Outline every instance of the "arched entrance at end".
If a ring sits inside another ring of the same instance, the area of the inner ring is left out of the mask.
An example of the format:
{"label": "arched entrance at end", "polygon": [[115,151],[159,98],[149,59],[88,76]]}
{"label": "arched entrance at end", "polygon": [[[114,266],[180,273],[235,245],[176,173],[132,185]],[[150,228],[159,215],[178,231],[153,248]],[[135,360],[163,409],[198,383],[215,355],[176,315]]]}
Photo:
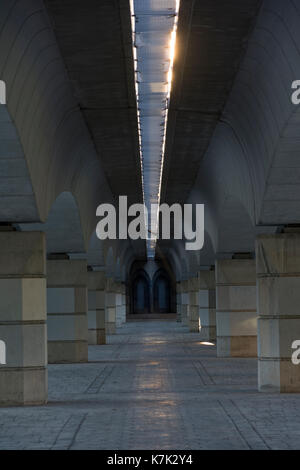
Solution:
{"label": "arched entrance at end", "polygon": [[158,313],[167,313],[171,312],[171,290],[170,281],[168,275],[163,269],[159,269],[156,273],[153,280],[153,301],[154,311]]}
{"label": "arched entrance at end", "polygon": [[144,270],[140,269],[135,274],[132,284],[133,313],[150,313],[150,279],[148,275]]}

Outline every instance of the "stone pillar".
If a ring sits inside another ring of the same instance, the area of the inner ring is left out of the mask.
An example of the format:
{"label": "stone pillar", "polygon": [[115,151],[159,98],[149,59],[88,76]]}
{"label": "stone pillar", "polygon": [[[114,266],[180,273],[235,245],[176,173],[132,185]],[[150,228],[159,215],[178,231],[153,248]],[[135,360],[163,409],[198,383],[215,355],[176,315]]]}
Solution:
{"label": "stone pillar", "polygon": [[257,267],[258,305],[258,386],[260,391],[291,392],[300,392],[300,366],[292,363],[292,343],[296,340],[300,340],[300,233],[284,233],[275,235],[262,235],[257,238],[256,247]]}
{"label": "stone pillar", "polygon": [[43,232],[24,232],[11,231],[7,232],[0,232],[0,340],[5,343],[6,351],[6,364],[0,365],[0,405],[4,406],[13,405],[39,405],[47,403],[47,340],[46,317],[46,277],[45,237]]}
{"label": "stone pillar", "polygon": [[88,362],[88,332],[87,309],[87,265],[85,260],[73,259],[49,259],[47,263],[47,282],[48,342],[48,359],[49,363],[73,363]]}
{"label": "stone pillar", "polygon": [[181,282],[177,282],[176,285],[176,305],[177,319],[176,317],[177,322],[181,322],[181,316],[182,298],[181,300],[182,293],[182,289]]}
{"label": "stone pillar", "polygon": [[121,293],[122,297],[122,323],[126,323],[126,315],[127,311],[126,302],[126,288],[125,283],[122,283]]}
{"label": "stone pillar", "polygon": [[216,316],[217,338],[217,355],[220,357],[257,357],[257,323],[256,300],[256,283],[255,260],[251,259],[225,259],[216,261]]}
{"label": "stone pillar", "polygon": [[196,277],[189,280],[189,302],[188,321],[188,325],[191,333],[192,332],[199,332],[199,279]]}
{"label": "stone pillar", "polygon": [[186,326],[188,322],[188,315],[189,303],[188,284],[188,280],[185,280],[181,282],[182,288],[181,301],[182,299],[181,312],[181,320],[183,325]]}
{"label": "stone pillar", "polygon": [[122,294],[123,290],[121,282],[117,282],[116,284],[115,282],[115,292],[116,312],[116,325],[117,327],[121,327],[123,323],[123,303]]}
{"label": "stone pillar", "polygon": [[105,303],[105,318],[106,334],[110,335],[112,334],[116,334],[116,301],[115,284],[112,278],[107,278],[106,282]]}
{"label": "stone pillar", "polygon": [[199,273],[199,310],[200,324],[199,326],[200,330],[199,332],[201,341],[216,341],[216,304],[215,281],[215,270],[201,270]]}
{"label": "stone pillar", "polygon": [[105,285],[106,281],[104,272],[100,271],[88,271],[88,343],[91,345],[101,345],[106,344],[105,321]]}

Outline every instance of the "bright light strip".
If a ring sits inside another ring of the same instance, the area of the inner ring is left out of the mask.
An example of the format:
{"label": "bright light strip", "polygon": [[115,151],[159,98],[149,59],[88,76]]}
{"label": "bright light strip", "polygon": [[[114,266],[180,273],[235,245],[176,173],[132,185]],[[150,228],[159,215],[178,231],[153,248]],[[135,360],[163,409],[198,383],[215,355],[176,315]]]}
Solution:
{"label": "bright light strip", "polygon": [[[139,8],[138,0],[130,0],[131,19],[132,29],[132,37],[134,68],[135,83],[137,106],[138,135],[139,139],[139,148],[142,179],[143,201],[150,215],[151,202],[155,204],[159,207],[161,196],[162,179],[165,151],[169,101],[171,92],[174,57],[180,0],[174,0],[175,6],[170,15],[163,13],[166,19],[174,16],[173,26],[168,46],[161,44],[161,48],[168,47],[169,51],[167,79],[165,97],[161,106],[161,110],[164,115],[164,120],[161,125],[163,129],[162,135],[159,139],[162,143],[161,152],[158,158],[154,160],[150,157],[155,156],[155,152],[149,157],[150,150],[146,148],[147,152],[147,169],[145,169],[143,151],[143,135],[141,119],[139,108],[140,99],[138,61],[137,47],[142,46],[143,40],[137,35],[136,28],[135,3]],[[158,236],[158,231],[159,209],[153,215],[150,238],[147,241],[147,257],[155,257],[155,248]],[[150,13],[141,13],[142,17],[160,15],[160,5],[158,2],[159,8],[155,11],[154,2],[151,9],[151,1],[150,3]],[[159,172],[156,184],[155,177],[155,171],[149,170],[149,165],[154,167],[159,164]],[[145,174],[148,170],[147,188],[145,192]],[[157,188],[157,195],[153,194],[153,186]],[[146,72],[146,83],[150,82]],[[149,227],[149,219],[145,222]]]}
{"label": "bright light strip", "polygon": [[130,0],[131,21],[132,35],[132,41],[133,57],[134,65],[135,87],[136,94],[137,110],[138,136],[139,144],[140,159],[141,171],[142,183],[143,201],[145,205],[145,202],[144,186],[143,169],[142,146],[141,126],[140,117],[140,113],[138,108],[139,98],[138,74],[137,65],[137,53],[135,45],[135,19],[134,0]]}

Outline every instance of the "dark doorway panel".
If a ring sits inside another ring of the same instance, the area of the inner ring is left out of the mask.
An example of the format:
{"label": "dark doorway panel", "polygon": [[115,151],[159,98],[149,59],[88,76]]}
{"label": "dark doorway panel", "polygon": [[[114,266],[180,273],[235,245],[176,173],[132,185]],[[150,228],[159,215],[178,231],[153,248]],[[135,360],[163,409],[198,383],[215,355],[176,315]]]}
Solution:
{"label": "dark doorway panel", "polygon": [[136,313],[150,313],[150,281],[149,277],[145,271],[141,270],[135,274],[133,285],[133,290],[132,294],[133,300],[133,311]]}
{"label": "dark doorway panel", "polygon": [[158,313],[167,313],[171,311],[170,304],[170,283],[168,278],[166,274],[162,271],[158,271],[154,277],[153,288],[153,299],[154,311]]}

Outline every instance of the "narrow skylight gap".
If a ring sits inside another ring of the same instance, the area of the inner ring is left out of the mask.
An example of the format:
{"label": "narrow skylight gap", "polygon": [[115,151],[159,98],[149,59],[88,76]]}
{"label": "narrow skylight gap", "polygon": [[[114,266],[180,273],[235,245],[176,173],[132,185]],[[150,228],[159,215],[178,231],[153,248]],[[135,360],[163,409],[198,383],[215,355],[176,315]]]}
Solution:
{"label": "narrow skylight gap", "polygon": [[172,82],[172,77],[178,17],[179,6],[180,0],[130,0],[135,83],[137,106],[137,112],[139,139],[139,147],[142,177],[143,199],[149,215],[148,226],[151,231],[151,236],[147,241],[147,256],[152,259],[155,255],[155,248],[158,235],[158,209],[154,214],[154,224],[150,225],[152,205],[160,206],[161,189],[166,139],[168,112]]}

